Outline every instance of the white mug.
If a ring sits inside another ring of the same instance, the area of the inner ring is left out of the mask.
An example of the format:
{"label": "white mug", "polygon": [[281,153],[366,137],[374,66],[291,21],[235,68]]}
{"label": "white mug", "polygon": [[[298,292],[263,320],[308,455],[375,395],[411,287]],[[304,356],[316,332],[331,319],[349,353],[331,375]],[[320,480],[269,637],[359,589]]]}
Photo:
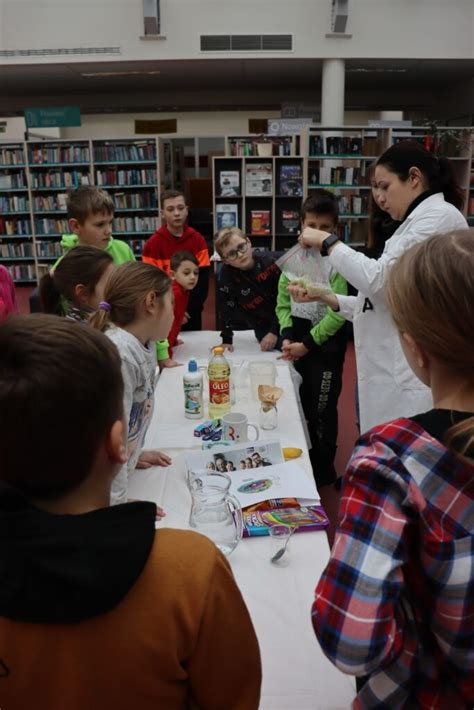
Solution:
{"label": "white mug", "polygon": [[231,412],[226,414],[221,418],[222,432],[222,441],[231,441],[237,443],[249,441],[248,434],[249,427],[253,428],[255,432],[255,440],[258,440],[259,436],[259,430],[257,425],[248,422],[248,417],[244,414]]}

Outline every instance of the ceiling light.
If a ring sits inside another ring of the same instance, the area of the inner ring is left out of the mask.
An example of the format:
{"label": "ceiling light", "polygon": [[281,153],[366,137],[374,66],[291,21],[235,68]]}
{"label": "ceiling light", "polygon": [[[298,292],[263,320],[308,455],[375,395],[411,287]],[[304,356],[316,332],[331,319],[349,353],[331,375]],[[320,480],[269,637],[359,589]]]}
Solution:
{"label": "ceiling light", "polygon": [[81,77],[101,77],[105,78],[112,77],[143,76],[150,76],[159,75],[160,71],[138,71],[125,71],[95,72],[81,73]]}

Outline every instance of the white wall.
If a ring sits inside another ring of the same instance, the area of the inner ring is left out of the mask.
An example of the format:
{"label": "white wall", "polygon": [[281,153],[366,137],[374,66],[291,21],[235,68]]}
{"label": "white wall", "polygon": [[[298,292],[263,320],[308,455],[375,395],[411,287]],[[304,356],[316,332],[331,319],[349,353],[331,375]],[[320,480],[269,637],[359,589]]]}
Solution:
{"label": "white wall", "polygon": [[[152,120],[157,119],[178,118],[178,133],[173,135],[190,137],[197,136],[220,136],[244,134],[248,134],[248,118],[277,118],[281,115],[279,111],[257,111],[247,112],[225,111],[216,112],[159,113],[82,115],[82,126],[57,129],[36,129],[35,134],[68,139],[75,138],[117,138],[134,136],[134,121],[138,119]],[[25,124],[23,118],[0,118],[0,121],[7,121],[7,134],[0,134],[0,140],[19,140],[24,138]],[[369,119],[380,119],[380,112],[348,111],[345,114],[345,125],[365,125]]]}
{"label": "white wall", "polygon": [[[474,58],[474,4],[472,0],[351,0],[347,31],[353,34],[352,39],[326,39],[325,34],[330,31],[330,0],[161,0],[163,41],[145,41],[138,39],[142,33],[142,0],[0,0],[0,49],[15,49],[121,45],[122,55],[114,59],[186,59],[207,56],[199,53],[199,34],[294,33],[294,57],[389,58]],[[32,58],[18,59],[0,59],[0,63],[30,63]],[[44,58],[34,62],[61,62],[62,58]],[[249,53],[238,53],[243,57],[262,56]],[[269,57],[282,55],[269,53]]]}

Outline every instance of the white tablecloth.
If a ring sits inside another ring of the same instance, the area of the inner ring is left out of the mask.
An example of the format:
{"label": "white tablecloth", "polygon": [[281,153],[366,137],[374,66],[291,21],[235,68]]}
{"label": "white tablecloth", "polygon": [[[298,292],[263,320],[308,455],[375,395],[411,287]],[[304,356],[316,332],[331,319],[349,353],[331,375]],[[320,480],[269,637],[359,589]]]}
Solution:
{"label": "white tablecloth", "polygon": [[[328,559],[329,549],[325,531],[296,534],[291,540],[290,565],[285,568],[277,568],[269,562],[269,541],[268,537],[244,539],[228,558],[251,615],[259,641],[262,656],[263,676],[261,708],[271,710],[347,710],[355,694],[354,680],[338,671],[323,655],[311,626],[310,611],[315,585]],[[166,450],[174,459],[171,467],[135,471],[130,480],[130,497],[155,501],[165,508],[167,515],[161,525],[187,529],[191,500],[186,484],[183,449],[199,448],[199,440],[192,435],[197,421],[184,418],[183,368],[170,368],[163,371],[159,379],[155,395],[155,411],[147,436],[146,447]],[[246,413],[250,421],[258,422],[259,405],[251,399],[246,363],[259,359],[274,360],[277,367],[277,385],[283,387],[284,394],[279,404],[279,422],[277,430],[260,432],[260,439],[280,439],[282,446],[298,446],[306,452],[298,461],[312,477],[305,436],[301,421],[291,373],[287,363],[276,360],[278,353],[261,353],[252,331],[246,331],[235,335],[235,352],[228,356],[235,368],[236,402],[232,410]],[[210,347],[219,342],[218,333],[208,332],[182,333],[185,344],[176,348],[174,358],[183,363],[194,357],[201,364],[207,363]]]}

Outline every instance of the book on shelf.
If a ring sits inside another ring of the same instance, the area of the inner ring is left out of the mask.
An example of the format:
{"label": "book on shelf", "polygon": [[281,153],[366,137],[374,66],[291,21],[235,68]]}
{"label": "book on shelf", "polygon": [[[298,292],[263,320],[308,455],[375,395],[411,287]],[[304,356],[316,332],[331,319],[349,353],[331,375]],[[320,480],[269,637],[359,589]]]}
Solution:
{"label": "book on shelf", "polygon": [[14,166],[19,165],[23,165],[25,162],[23,150],[18,148],[4,148],[0,150],[0,165]]}
{"label": "book on shelf", "polygon": [[229,141],[229,150],[231,156],[259,156],[259,145],[263,144],[267,146],[269,141],[271,145],[271,155],[282,156],[290,156],[292,151],[292,140],[291,136],[272,136],[271,139],[266,138],[265,140],[257,136],[252,137],[232,138]]}
{"label": "book on shelf", "polygon": [[40,165],[44,163],[81,163],[90,161],[89,145],[71,145],[69,146],[32,146],[30,149],[30,163],[34,166]]}
{"label": "book on shelf", "polygon": [[282,230],[285,234],[291,235],[295,235],[299,234],[300,228],[300,214],[298,210],[282,210],[281,218],[281,222]]}
{"label": "book on shelf", "polygon": [[121,187],[126,186],[155,186],[157,175],[155,169],[134,169],[124,170],[110,169],[108,170],[97,170],[96,175],[96,183],[99,187],[104,185],[109,187],[114,186]]}
{"label": "book on shelf", "polygon": [[17,189],[26,188],[26,184],[24,172],[16,172],[12,174],[0,174],[0,189]]}
{"label": "book on shelf", "polygon": [[301,164],[280,164],[279,169],[279,193],[283,196],[301,197],[303,194],[303,181],[302,168]]}
{"label": "book on shelf", "polygon": [[89,173],[82,173],[78,171],[63,171],[49,172],[37,172],[33,173],[33,187],[34,189],[63,188],[74,188],[85,185],[91,185],[91,177]]}
{"label": "book on shelf", "polygon": [[217,204],[216,207],[216,217],[217,229],[219,230],[225,227],[238,227],[238,205],[234,204]]}
{"label": "book on shelf", "polygon": [[115,216],[112,225],[113,231],[117,233],[138,232],[148,233],[149,236],[159,228],[159,221],[158,217],[140,216],[119,217]]}
{"label": "book on shelf", "polygon": [[251,210],[251,216],[250,233],[252,236],[263,235],[268,235],[271,233],[270,210]]}
{"label": "book on shelf", "polygon": [[219,175],[219,188],[220,190],[219,195],[223,197],[238,196],[240,195],[240,176],[239,171],[221,171]]}
{"label": "book on shelf", "polygon": [[340,166],[333,168],[322,165],[319,163],[309,165],[308,172],[308,186],[333,186],[342,185],[349,186],[363,184],[361,169],[356,167],[346,167]]}
{"label": "book on shelf", "polygon": [[29,211],[29,201],[27,196],[19,195],[12,195],[8,197],[0,197],[0,214],[3,212],[7,213]]}
{"label": "book on shelf", "polygon": [[154,141],[148,142],[140,142],[125,144],[116,144],[112,142],[106,142],[101,145],[94,144],[94,160],[100,162],[115,161],[124,162],[147,161],[152,161],[156,160],[156,145]]}
{"label": "book on shelf", "polygon": [[248,163],[245,167],[245,174],[246,196],[272,196],[273,176],[272,163]]}

